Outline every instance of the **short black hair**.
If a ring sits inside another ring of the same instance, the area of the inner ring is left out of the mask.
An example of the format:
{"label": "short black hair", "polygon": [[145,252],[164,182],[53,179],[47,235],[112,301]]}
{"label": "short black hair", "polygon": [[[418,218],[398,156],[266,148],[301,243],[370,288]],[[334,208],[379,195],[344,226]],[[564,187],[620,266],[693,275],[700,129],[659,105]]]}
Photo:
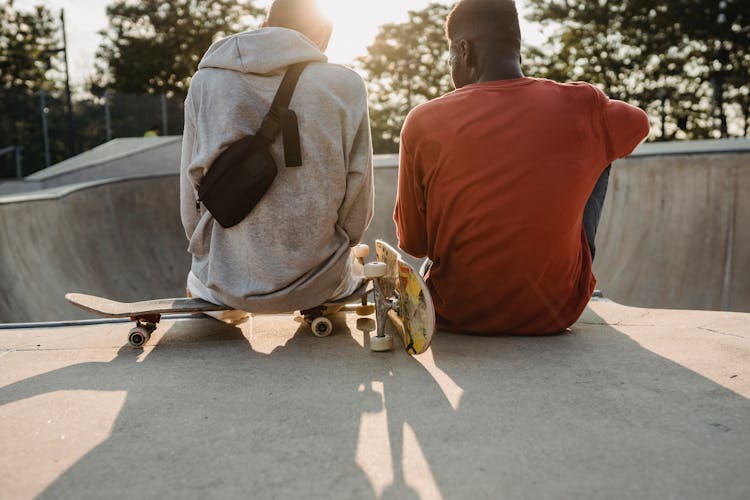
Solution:
{"label": "short black hair", "polygon": [[446,22],[446,35],[449,40],[454,40],[455,36],[471,33],[489,37],[513,49],[520,51],[521,45],[521,35],[517,8],[514,0],[460,0],[451,11]]}

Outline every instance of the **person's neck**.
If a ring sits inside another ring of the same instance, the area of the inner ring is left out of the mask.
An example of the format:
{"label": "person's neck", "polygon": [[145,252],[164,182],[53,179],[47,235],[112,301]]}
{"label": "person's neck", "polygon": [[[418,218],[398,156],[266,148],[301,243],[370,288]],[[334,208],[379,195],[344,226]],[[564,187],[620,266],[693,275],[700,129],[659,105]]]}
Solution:
{"label": "person's neck", "polygon": [[499,59],[490,57],[480,58],[480,63],[476,83],[482,83],[495,81],[516,79],[524,77],[519,58],[507,58]]}

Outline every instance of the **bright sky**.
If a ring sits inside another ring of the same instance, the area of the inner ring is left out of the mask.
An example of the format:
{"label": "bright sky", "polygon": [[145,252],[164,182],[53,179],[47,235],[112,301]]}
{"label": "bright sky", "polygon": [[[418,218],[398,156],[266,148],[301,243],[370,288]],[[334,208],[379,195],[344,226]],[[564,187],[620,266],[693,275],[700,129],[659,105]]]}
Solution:
{"label": "bright sky", "polygon": [[[362,7],[364,2],[353,0],[319,0],[320,4],[327,12],[334,22],[334,33],[327,53],[331,61],[348,65],[357,57],[364,54],[377,33],[378,26],[386,23],[406,21],[408,10],[418,10],[423,8],[432,0],[381,0],[366,3],[377,7],[365,12]],[[64,8],[66,18],[71,78],[74,84],[81,84],[89,74],[93,72],[95,53],[100,43],[99,31],[107,27],[106,8],[109,0],[15,0],[15,7],[22,9],[29,9],[35,5],[43,4],[54,11]],[[526,42],[537,43],[541,41],[542,37],[537,26],[531,25],[522,19],[522,30]],[[525,5],[525,0],[516,0],[522,17]],[[256,5],[265,8],[271,0],[259,0]],[[444,0],[447,4],[453,4],[451,0]]]}

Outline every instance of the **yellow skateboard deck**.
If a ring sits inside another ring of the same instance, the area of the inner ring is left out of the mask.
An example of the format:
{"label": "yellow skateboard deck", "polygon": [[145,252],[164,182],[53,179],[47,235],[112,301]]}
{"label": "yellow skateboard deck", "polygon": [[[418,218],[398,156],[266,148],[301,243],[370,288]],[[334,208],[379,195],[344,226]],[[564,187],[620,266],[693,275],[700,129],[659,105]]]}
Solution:
{"label": "yellow skateboard deck", "polygon": [[395,326],[408,353],[419,354],[427,350],[433,338],[435,327],[435,315],[433,302],[426,284],[419,274],[404,260],[398,251],[383,241],[377,239],[376,244],[377,260],[386,264],[387,268],[385,276],[376,279],[376,305],[378,329],[378,335],[382,337],[386,318]]}

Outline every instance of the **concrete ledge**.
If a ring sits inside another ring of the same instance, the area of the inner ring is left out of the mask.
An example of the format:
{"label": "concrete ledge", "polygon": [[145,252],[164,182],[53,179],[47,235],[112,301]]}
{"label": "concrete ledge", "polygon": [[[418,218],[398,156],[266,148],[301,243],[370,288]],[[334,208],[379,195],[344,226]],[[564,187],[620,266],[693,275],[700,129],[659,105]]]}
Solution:
{"label": "concrete ledge", "polygon": [[[750,153],[750,139],[742,138],[734,138],[730,139],[718,140],[682,141],[643,143],[637,147],[630,157],[689,155],[719,154],[730,153]],[[374,168],[398,168],[398,154],[394,155],[376,155],[374,162]]]}
{"label": "concrete ledge", "polygon": [[0,195],[0,205],[50,200],[58,200],[76,193],[108,185],[113,185],[130,182],[154,180],[169,177],[177,178],[179,174],[173,173],[161,174],[157,173],[135,177],[108,178],[44,189],[29,193],[21,193],[5,195]]}
{"label": "concrete ledge", "polygon": [[130,177],[134,178],[156,174],[178,174],[181,150],[181,136],[170,136],[153,138],[130,138],[116,139],[98,147],[28,176],[22,181],[13,180],[0,182],[0,195],[27,193],[52,188],[98,180]]}
{"label": "concrete ledge", "polygon": [[182,136],[168,136],[164,137],[144,138],[121,138],[110,141],[83,153],[28,176],[27,179],[34,181],[48,181],[55,177],[117,161],[125,159],[132,159],[134,155],[146,154],[169,145],[182,142]]}
{"label": "concrete ledge", "polygon": [[744,138],[731,138],[733,139],[689,141],[679,141],[665,142],[645,143],[639,146],[631,155],[635,157],[642,156],[677,155],[734,153],[743,152],[750,152],[750,139]]}

